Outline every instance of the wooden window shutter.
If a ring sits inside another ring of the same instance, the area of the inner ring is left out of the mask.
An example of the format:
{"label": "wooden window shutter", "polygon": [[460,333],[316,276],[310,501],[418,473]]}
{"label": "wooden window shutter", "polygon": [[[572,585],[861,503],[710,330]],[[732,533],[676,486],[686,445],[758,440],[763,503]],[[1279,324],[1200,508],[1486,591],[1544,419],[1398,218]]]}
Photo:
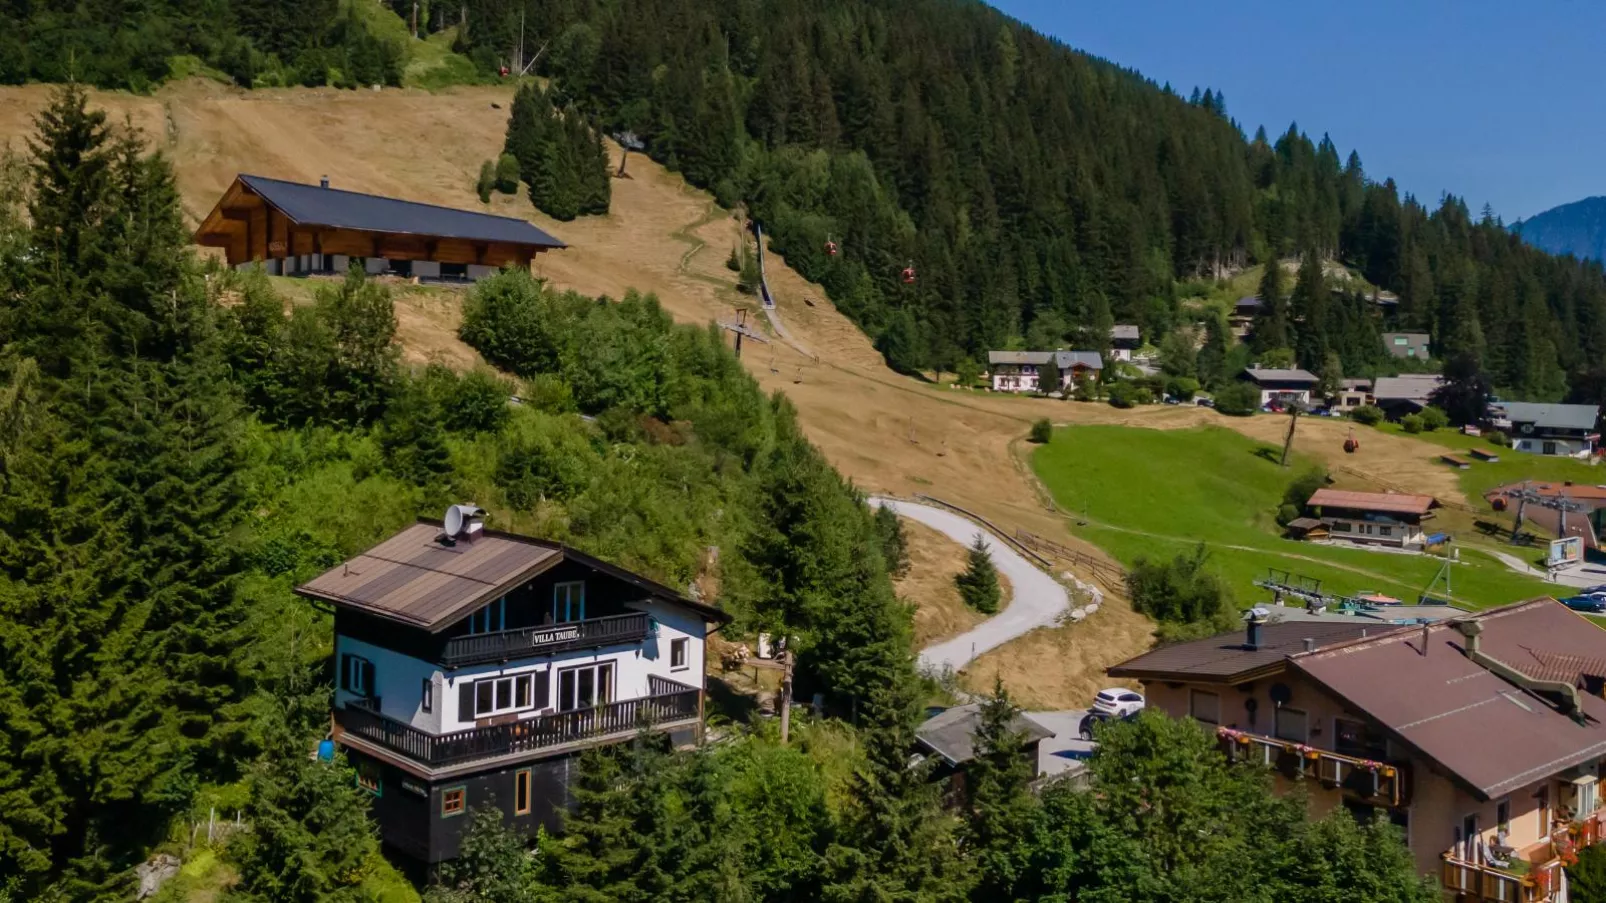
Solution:
{"label": "wooden window shutter", "polygon": [[374,682],[374,666],[371,661],[363,660],[361,664],[363,674],[362,681],[365,696],[372,698],[376,697]]}
{"label": "wooden window shutter", "polygon": [[344,690],[351,691],[350,680],[351,669],[350,664],[353,655],[347,654],[342,654],[340,661],[339,687]]}
{"label": "wooden window shutter", "polygon": [[463,721],[472,721],[475,717],[474,707],[475,703],[474,688],[474,682],[465,680],[459,683],[459,703],[458,720]]}

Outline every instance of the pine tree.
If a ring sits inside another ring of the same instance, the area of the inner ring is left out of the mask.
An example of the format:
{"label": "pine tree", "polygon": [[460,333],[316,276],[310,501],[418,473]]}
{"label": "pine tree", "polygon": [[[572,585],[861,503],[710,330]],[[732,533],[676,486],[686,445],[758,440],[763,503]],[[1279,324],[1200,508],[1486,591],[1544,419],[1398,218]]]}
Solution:
{"label": "pine tree", "polygon": [[881,538],[881,547],[889,572],[895,575],[901,575],[907,572],[910,564],[905,530],[901,520],[892,507],[884,504],[876,508],[875,519],[877,530]]}
{"label": "pine tree", "polygon": [[1047,361],[1038,367],[1038,391],[1045,394],[1061,391],[1063,380],[1061,372],[1054,357],[1051,355]]}
{"label": "pine tree", "polygon": [[541,837],[541,883],[553,892],[563,891],[575,903],[604,903],[639,898],[636,884],[640,844],[647,839],[636,833],[630,796],[625,785],[626,776],[620,765],[618,748],[594,748],[582,753],[578,777],[570,787],[574,808],[564,816],[564,829],[561,837]]}
{"label": "pine tree", "polygon": [[1252,325],[1252,348],[1258,353],[1291,346],[1291,334],[1282,286],[1282,271],[1279,261],[1274,257],[1267,260],[1258,291],[1260,306]]}
{"label": "pine tree", "polygon": [[978,534],[975,541],[970,547],[967,554],[967,568],[954,579],[961,596],[966,605],[980,612],[991,614],[997,612],[1001,598],[1001,589],[996,569],[990,555],[990,546],[982,535]]}
{"label": "pine tree", "polygon": [[522,835],[508,828],[500,809],[493,807],[477,807],[469,813],[469,827],[456,858],[442,864],[433,884],[424,897],[425,903],[537,903],[536,871]]}
{"label": "pine tree", "polygon": [[1323,276],[1321,260],[1315,250],[1307,250],[1303,256],[1295,287],[1290,300],[1291,317],[1297,337],[1294,343],[1295,358],[1299,365],[1308,369],[1321,367],[1327,356],[1330,326],[1329,309],[1329,295]]}
{"label": "pine tree", "polygon": [[1023,735],[1014,725],[1021,709],[1011,699],[1000,678],[996,678],[992,694],[981,702],[979,726],[975,738],[975,756],[966,766],[966,846],[979,878],[972,898],[978,901],[1018,900],[1016,888],[1028,865],[1021,859],[1025,849],[1021,843],[1036,812],[1028,786],[1036,771]]}
{"label": "pine tree", "polygon": [[254,770],[251,781],[250,829],[230,846],[230,855],[239,865],[242,898],[273,903],[356,903],[364,898],[360,889],[367,872],[371,870],[379,849],[375,826],[367,817],[368,796],[356,786],[356,773],[340,756],[334,761],[309,760],[303,744],[283,742]]}

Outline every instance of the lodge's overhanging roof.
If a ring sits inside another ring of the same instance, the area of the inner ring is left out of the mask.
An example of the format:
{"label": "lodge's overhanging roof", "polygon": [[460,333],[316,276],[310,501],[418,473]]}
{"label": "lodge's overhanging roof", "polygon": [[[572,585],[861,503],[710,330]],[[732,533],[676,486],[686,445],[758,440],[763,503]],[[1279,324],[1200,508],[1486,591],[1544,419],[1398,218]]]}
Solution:
{"label": "lodge's overhanging roof", "polygon": [[663,585],[560,544],[486,529],[474,539],[460,539],[450,546],[440,541],[443,531],[438,522],[420,521],[351,559],[296,588],[297,594],[437,633],[491,601],[564,561],[570,560],[633,585],[652,597],[680,605],[714,620],[726,621],[729,617],[717,609],[689,599]]}
{"label": "lodge's overhanging roof", "polygon": [[563,242],[524,220],[406,200],[240,173],[237,181],[298,225],[381,233],[406,234],[479,242],[522,245],[554,250],[566,247]]}

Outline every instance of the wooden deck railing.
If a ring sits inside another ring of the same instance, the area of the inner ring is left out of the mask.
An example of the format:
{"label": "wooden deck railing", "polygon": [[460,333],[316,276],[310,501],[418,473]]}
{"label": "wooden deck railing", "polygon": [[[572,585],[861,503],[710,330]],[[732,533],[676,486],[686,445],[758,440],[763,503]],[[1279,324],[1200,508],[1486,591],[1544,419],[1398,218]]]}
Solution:
{"label": "wooden deck railing", "polygon": [[1399,764],[1365,759],[1321,749],[1304,744],[1221,727],[1217,732],[1224,752],[1234,761],[1248,761],[1274,768],[1289,777],[1306,777],[1333,788],[1342,787],[1377,805],[1396,807],[1408,802],[1406,769]]}
{"label": "wooden deck railing", "polygon": [[644,726],[698,717],[699,689],[657,677],[650,679],[650,695],[568,712],[562,712],[503,724],[435,735],[380,713],[361,700],[355,700],[336,710],[336,719],[343,731],[401,754],[423,764],[438,767],[513,753],[532,751],[614,734],[630,733]]}
{"label": "wooden deck railing", "polygon": [[528,656],[545,655],[581,648],[640,643],[647,637],[650,629],[649,616],[644,611],[579,621],[459,637],[448,640],[441,656],[441,664],[449,668],[477,664],[506,661]]}

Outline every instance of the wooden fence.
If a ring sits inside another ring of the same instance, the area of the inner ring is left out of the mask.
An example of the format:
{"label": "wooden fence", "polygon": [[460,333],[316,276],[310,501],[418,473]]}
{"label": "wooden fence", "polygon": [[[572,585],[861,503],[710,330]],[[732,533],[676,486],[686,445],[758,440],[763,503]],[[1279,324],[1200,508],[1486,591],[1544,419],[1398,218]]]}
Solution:
{"label": "wooden fence", "polygon": [[1108,587],[1121,592],[1125,592],[1125,573],[1123,569],[1106,561],[1040,537],[1021,529],[1008,532],[981,515],[949,502],[928,495],[918,494],[916,500],[931,503],[958,513],[980,524],[1040,566],[1051,571],[1056,567],[1056,561],[1087,571]]}
{"label": "wooden fence", "polygon": [[1126,573],[1122,568],[1109,562],[1040,537],[1026,531],[1016,529],[1015,538],[1018,543],[1044,555],[1088,571],[1098,580],[1110,587],[1124,591]]}

